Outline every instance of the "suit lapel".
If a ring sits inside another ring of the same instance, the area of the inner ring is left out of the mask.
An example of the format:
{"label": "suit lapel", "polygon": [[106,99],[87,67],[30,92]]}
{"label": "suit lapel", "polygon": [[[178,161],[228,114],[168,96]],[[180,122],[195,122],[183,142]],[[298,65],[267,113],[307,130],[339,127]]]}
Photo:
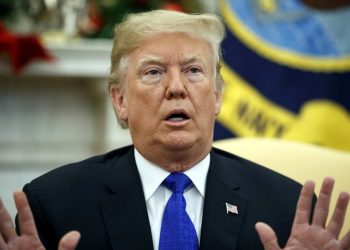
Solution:
{"label": "suit lapel", "polygon": [[[247,205],[247,200],[237,194],[237,193],[240,188],[240,178],[239,173],[235,170],[234,166],[229,166],[223,157],[212,151],[211,156],[211,161],[207,179],[205,199],[204,203],[202,225],[200,247],[201,250],[208,249],[219,249],[223,250],[230,249],[236,249],[242,224],[246,213]],[[227,203],[237,206],[238,210],[238,214],[227,213],[226,208],[226,203]]]}
{"label": "suit lapel", "polygon": [[[129,150],[129,152],[111,163],[110,170],[106,174],[104,181],[110,192],[109,196],[100,201],[100,206],[106,229],[108,235],[113,249],[153,249],[152,237],[150,227],[146,205],[141,182],[134,157],[133,150]],[[246,199],[238,195],[240,187],[240,177],[234,166],[230,166],[224,158],[216,153],[214,149],[211,154],[211,161],[207,179],[205,199],[204,202],[200,248],[201,250],[212,249],[219,249],[224,250],[237,248],[240,230],[245,216],[248,203]],[[225,202],[238,207],[238,215],[234,214],[227,214]]]}
{"label": "suit lapel", "polygon": [[110,241],[113,249],[153,249],[152,237],[150,227],[146,205],[141,182],[134,157],[133,150],[129,150],[129,152],[111,164],[111,168],[109,173],[105,182],[111,193],[110,196],[100,201],[100,206]]}

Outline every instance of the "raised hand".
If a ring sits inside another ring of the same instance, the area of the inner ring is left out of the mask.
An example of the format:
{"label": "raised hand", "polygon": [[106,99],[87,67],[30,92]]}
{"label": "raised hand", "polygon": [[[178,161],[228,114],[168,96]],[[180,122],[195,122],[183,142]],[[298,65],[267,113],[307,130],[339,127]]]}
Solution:
{"label": "raised hand", "polygon": [[[326,223],[329,211],[329,205],[334,184],[334,180],[328,177],[324,179],[318,199],[313,214],[312,223],[310,223],[312,200],[315,186],[314,182],[308,181],[303,187],[298,202],[293,225],[290,237],[284,249],[287,250],[302,250],[306,249],[329,250],[350,250],[350,229],[341,240],[338,238],[343,225],[347,207],[350,197],[348,193],[343,192],[339,195],[335,209],[328,225]],[[278,250],[282,249],[278,244],[276,236],[272,228],[265,224],[260,222],[256,224],[256,229],[263,244],[265,250]]]}
{"label": "raised hand", "polygon": [[[43,250],[45,249],[40,240],[37,231],[31,210],[30,209],[26,196],[23,192],[15,192],[14,196],[15,202],[18,212],[18,217],[20,228],[20,236],[17,235],[13,222],[8,212],[0,199],[0,250],[23,250],[21,249],[30,250]],[[75,249],[81,235],[77,232],[73,231],[66,234],[60,241],[58,249],[61,250],[71,250]]]}

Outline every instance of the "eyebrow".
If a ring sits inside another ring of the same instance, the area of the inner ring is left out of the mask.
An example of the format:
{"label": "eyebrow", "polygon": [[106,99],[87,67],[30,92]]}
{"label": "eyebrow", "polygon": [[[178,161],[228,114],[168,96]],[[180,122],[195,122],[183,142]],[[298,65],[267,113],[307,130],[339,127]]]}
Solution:
{"label": "eyebrow", "polygon": [[199,56],[195,55],[191,55],[187,57],[185,57],[185,59],[181,61],[182,66],[183,65],[190,64],[196,62],[203,63],[201,64],[207,65],[207,62],[206,64],[204,59],[203,61],[203,58]]}
{"label": "eyebrow", "polygon": [[[141,68],[145,66],[144,65],[152,64],[161,65],[166,64],[166,61],[162,58],[157,56],[151,55],[146,55],[145,57],[140,60],[137,64],[137,68]],[[188,56],[187,56],[182,60],[180,62],[181,65],[191,64],[192,63],[197,62],[201,63],[205,65],[208,65],[202,57],[195,55],[190,55]]]}
{"label": "eyebrow", "polygon": [[165,64],[164,58],[163,60],[161,57],[150,55],[148,55],[146,56],[140,60],[137,64],[137,68],[141,68],[145,65],[150,64]]}

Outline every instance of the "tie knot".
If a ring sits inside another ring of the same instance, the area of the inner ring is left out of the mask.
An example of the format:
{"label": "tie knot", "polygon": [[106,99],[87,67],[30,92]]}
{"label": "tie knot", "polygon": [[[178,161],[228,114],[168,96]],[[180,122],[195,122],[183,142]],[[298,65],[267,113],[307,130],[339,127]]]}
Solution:
{"label": "tie knot", "polygon": [[192,183],[191,179],[186,175],[182,173],[172,173],[163,181],[162,185],[169,189],[173,192],[179,192],[183,193],[186,188]]}

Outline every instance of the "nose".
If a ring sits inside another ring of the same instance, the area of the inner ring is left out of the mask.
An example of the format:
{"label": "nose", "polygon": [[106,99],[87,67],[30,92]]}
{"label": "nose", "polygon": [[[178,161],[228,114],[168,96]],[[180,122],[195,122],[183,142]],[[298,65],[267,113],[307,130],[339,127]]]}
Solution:
{"label": "nose", "polygon": [[169,99],[176,98],[176,99],[180,98],[184,98],[187,97],[187,91],[185,87],[185,81],[186,80],[182,79],[181,72],[172,72],[168,74],[168,77],[166,85],[166,98]]}

